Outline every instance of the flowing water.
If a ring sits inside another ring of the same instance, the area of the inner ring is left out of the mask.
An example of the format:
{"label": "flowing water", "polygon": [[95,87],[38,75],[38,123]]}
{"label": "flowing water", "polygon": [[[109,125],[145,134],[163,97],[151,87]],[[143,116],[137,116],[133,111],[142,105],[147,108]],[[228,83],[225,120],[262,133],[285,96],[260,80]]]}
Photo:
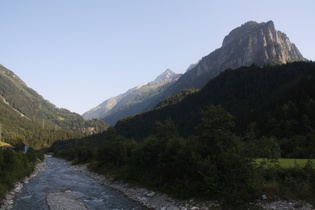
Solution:
{"label": "flowing water", "polygon": [[[47,202],[47,195],[55,193],[72,193],[72,194],[78,202],[83,203],[87,209],[136,209],[134,210],[147,209],[139,204],[128,199],[121,193],[100,184],[96,181],[86,176],[79,172],[68,167],[64,160],[52,157],[47,157],[45,161],[47,168],[23,186],[22,191],[16,195],[15,202],[13,209],[28,209],[45,210],[50,208]],[[69,206],[65,209],[74,209],[69,202]]]}

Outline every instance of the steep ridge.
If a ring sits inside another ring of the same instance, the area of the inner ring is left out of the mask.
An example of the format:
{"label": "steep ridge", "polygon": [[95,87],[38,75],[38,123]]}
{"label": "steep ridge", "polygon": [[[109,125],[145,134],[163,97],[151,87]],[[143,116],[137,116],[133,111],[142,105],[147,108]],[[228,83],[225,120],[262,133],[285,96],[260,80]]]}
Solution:
{"label": "steep ridge", "polygon": [[158,76],[154,81],[140,85],[128,90],[128,91],[115,97],[113,97],[105,101],[96,107],[87,112],[82,115],[85,119],[91,119],[96,118],[101,119],[109,124],[114,125],[118,120],[127,116],[134,115],[147,110],[148,105],[154,101],[172,84],[182,75],[176,74],[169,69],[168,69]]}
{"label": "steep ridge", "polygon": [[243,66],[248,66],[254,63],[257,65],[261,66],[265,64],[278,64],[296,61],[305,61],[305,60],[295,45],[291,43],[286,34],[276,30],[273,22],[261,23],[250,21],[233,30],[224,38],[222,46],[200,60],[198,64],[193,68],[185,73],[179,80],[170,87],[165,92],[162,98],[165,98],[176,94],[184,89],[193,88],[201,88],[211,79],[217,76],[221,72],[229,68],[234,69]]}
{"label": "steep ridge", "polygon": [[[45,99],[34,90],[30,88],[13,72],[1,65],[0,66],[0,123],[4,125],[5,129],[3,131],[2,135],[6,134],[8,139],[11,136],[24,136],[24,131],[19,130],[22,126],[18,124],[26,121],[27,120],[29,124],[33,124],[42,129],[45,128],[62,129],[78,133],[87,134],[102,132],[109,126],[99,120],[87,121],[82,118],[79,114],[71,112],[65,109],[60,109]],[[12,129],[16,131],[12,132],[11,133]]]}
{"label": "steep ridge", "polygon": [[82,117],[87,120],[94,119],[101,119],[105,117],[108,112],[116,106],[119,101],[128,95],[135,91],[136,87],[131,89],[130,89],[126,92],[117,96],[109,98],[97,106],[82,114]]}

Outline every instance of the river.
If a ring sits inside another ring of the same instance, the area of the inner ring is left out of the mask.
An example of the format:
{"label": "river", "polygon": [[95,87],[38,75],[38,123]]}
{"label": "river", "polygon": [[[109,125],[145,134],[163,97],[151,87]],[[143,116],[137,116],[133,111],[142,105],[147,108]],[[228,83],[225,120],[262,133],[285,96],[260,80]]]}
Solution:
{"label": "river", "polygon": [[135,210],[146,209],[140,204],[130,200],[121,193],[100,184],[96,181],[84,175],[78,171],[71,169],[65,161],[54,157],[48,157],[45,159],[46,165],[46,169],[40,173],[23,186],[21,193],[18,193],[15,198],[15,202],[13,208],[17,210],[24,209],[30,210],[31,209],[41,210],[52,209],[78,209],[79,206],[82,209],[133,209]]}

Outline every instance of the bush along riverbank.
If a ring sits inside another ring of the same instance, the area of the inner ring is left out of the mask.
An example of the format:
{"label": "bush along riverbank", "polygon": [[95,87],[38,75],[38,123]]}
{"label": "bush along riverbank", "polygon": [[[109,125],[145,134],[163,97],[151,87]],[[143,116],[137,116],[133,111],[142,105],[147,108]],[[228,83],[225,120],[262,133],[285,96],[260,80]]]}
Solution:
{"label": "bush along riverbank", "polygon": [[[211,106],[203,113],[204,117],[196,129],[199,131],[199,136],[192,136],[185,138],[179,136],[172,120],[156,123],[157,133],[139,142],[128,140],[116,134],[115,129],[111,128],[102,136],[95,136],[95,141],[91,138],[73,141],[55,143],[51,149],[60,157],[79,163],[90,163],[89,168],[109,178],[117,179],[136,186],[140,186],[156,192],[162,192],[174,198],[182,200],[215,200],[223,208],[246,209],[256,204],[258,199],[269,202],[276,201],[280,198],[287,200],[305,200],[309,202],[314,202],[315,194],[315,167],[311,161],[303,167],[283,168],[276,162],[280,154],[278,143],[271,137],[264,137],[257,139],[250,132],[244,137],[237,136],[233,131],[233,117],[219,106]],[[268,158],[273,160],[266,163],[257,163],[255,158]]]}
{"label": "bush along riverbank", "polygon": [[[90,164],[79,165],[71,165],[70,167],[97,181],[101,184],[105,186],[110,187],[124,194],[128,198],[137,202],[150,209],[167,210],[218,210],[227,209],[222,206],[220,202],[216,200],[208,200],[190,199],[184,200],[171,198],[171,197],[163,193],[151,191],[151,190],[126,183],[120,180],[116,180],[112,178],[107,178],[103,175],[90,171],[87,166]],[[314,210],[313,205],[309,203],[304,200],[290,199],[270,194],[263,194],[260,198],[253,202],[248,204],[246,209],[251,210],[276,210],[274,209],[281,210],[293,209],[296,210]],[[243,209],[238,206],[230,206],[229,209]]]}
{"label": "bush along riverbank", "polygon": [[20,188],[21,185],[15,186],[18,182],[24,178],[29,176],[34,170],[37,163],[41,162],[44,158],[43,152],[32,150],[34,149],[29,149],[28,154],[21,151],[16,151],[12,149],[6,148],[0,148],[0,205],[2,204],[5,198],[6,193],[8,193],[11,189],[16,188]]}

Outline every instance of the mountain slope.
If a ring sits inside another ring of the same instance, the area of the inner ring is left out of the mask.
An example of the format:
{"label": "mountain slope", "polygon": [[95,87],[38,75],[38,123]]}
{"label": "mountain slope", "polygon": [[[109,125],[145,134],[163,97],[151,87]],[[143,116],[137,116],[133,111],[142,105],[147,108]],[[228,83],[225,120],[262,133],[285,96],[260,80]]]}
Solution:
{"label": "mountain slope", "polygon": [[296,61],[305,61],[305,60],[295,45],[291,43],[288,37],[283,33],[276,30],[273,22],[261,23],[250,21],[233,30],[224,38],[222,46],[200,60],[199,62],[194,68],[187,72],[165,92],[163,98],[165,98],[176,94],[183,89],[194,88],[201,88],[211,79],[217,76],[221,72],[229,68],[234,69],[243,66],[248,66],[254,63],[257,65],[261,66],[265,64],[278,64]]}
{"label": "mountain slope", "polygon": [[176,74],[168,69],[157,77],[154,81],[134,87],[126,92],[115,97],[113,97],[105,101],[96,107],[87,112],[82,115],[85,119],[91,119],[96,118],[101,119],[109,124],[114,125],[119,119],[145,111],[150,104],[158,98],[159,98],[162,93],[182,75]]}
{"label": "mountain slope", "polygon": [[[126,137],[136,139],[142,139],[155,133],[155,125],[157,121],[163,122],[169,118],[174,121],[181,135],[186,136],[193,135],[197,132],[196,128],[202,117],[202,111],[211,105],[220,105],[226,110],[236,117],[236,130],[241,133],[245,132],[251,122],[256,124],[257,116],[264,118],[266,114],[264,107],[270,107],[268,112],[274,113],[268,116],[275,119],[282,111],[284,116],[290,116],[291,114],[285,113],[290,107],[292,103],[296,104],[300,104],[302,108],[298,109],[293,106],[294,114],[298,122],[292,128],[280,129],[279,133],[287,129],[291,132],[298,127],[308,122],[308,127],[312,129],[315,125],[315,114],[313,110],[315,102],[315,86],[312,82],[315,78],[315,64],[312,62],[295,62],[282,65],[260,67],[253,65],[223,72],[217,77],[209,81],[201,90],[191,94],[176,103],[170,103],[152,110],[130,117],[118,121],[115,127],[118,133]],[[266,127],[267,132],[271,126],[266,118],[264,122],[258,121],[257,124],[264,124],[260,128]],[[305,78],[308,83],[308,88],[301,87]],[[280,99],[284,100],[278,105],[273,104]],[[283,120],[283,123],[287,125],[290,121]],[[271,110],[281,110],[276,112]],[[306,121],[304,116],[308,116]],[[264,135],[268,132],[260,134]]]}
{"label": "mountain slope", "polygon": [[[18,127],[24,127],[20,125],[25,124],[25,129],[29,129],[26,124],[30,124],[31,127],[45,129],[43,128],[56,129],[54,130],[62,129],[77,133],[88,134],[96,133],[104,131],[108,125],[101,121],[100,120],[86,121],[78,114],[69,111],[65,109],[60,109],[45,99],[35,91],[27,86],[20,78],[11,71],[0,64],[0,123],[4,124],[5,129],[2,132],[8,134],[13,128],[15,134],[13,136],[19,135],[20,136],[24,136],[24,131],[19,130]],[[8,125],[15,124],[16,129],[12,126],[8,127]]]}

